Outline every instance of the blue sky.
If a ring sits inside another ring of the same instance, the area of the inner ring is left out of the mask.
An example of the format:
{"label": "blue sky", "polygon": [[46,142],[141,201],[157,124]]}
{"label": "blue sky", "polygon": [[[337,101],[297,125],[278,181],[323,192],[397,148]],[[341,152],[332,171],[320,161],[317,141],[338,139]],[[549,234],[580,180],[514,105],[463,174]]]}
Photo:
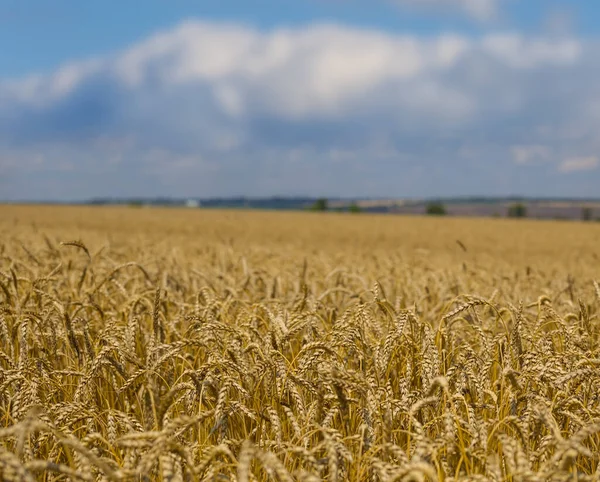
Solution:
{"label": "blue sky", "polygon": [[587,0],[279,0],[233,1],[147,0],[142,8],[133,2],[0,0],[0,200],[74,200],[100,196],[257,196],[306,194],[331,196],[408,197],[468,195],[599,196],[600,174],[600,3]]}

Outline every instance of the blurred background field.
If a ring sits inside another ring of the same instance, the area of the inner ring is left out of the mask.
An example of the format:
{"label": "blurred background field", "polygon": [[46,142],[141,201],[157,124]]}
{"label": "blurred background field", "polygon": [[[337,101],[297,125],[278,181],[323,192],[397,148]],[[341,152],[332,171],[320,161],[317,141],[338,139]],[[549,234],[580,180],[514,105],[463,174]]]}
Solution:
{"label": "blurred background field", "polygon": [[[259,251],[297,264],[312,254],[359,271],[373,279],[384,274],[373,263],[374,257],[382,261],[400,260],[404,263],[427,266],[431,269],[461,269],[462,263],[485,270],[518,274],[528,267],[537,269],[548,281],[556,276],[563,278],[570,274],[587,277],[588,282],[598,271],[600,224],[569,221],[453,217],[444,219],[416,216],[362,215],[358,217],[347,214],[224,210],[192,210],[163,208],[141,209],[122,207],[70,207],[5,205],[0,207],[0,221],[6,240],[13,239],[36,244],[43,243],[43,233],[58,240],[80,239],[96,249],[105,245],[136,250],[139,256],[148,256],[147,252],[136,247],[152,245],[154,249],[182,251],[189,255],[204,247],[226,246],[241,255]],[[274,262],[273,267],[285,267]]]}

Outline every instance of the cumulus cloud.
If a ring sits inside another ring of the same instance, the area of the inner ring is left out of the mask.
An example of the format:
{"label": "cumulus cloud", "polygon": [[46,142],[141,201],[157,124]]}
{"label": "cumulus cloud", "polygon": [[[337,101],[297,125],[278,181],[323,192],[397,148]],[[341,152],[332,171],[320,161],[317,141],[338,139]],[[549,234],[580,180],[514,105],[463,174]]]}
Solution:
{"label": "cumulus cloud", "polygon": [[[491,34],[476,38],[451,34],[423,37],[323,24],[263,31],[241,24],[189,21],[110,56],[72,62],[46,75],[0,81],[0,198],[24,197],[122,195],[263,195],[297,193],[338,195],[411,196],[474,193],[505,194],[525,190],[541,193],[553,184],[561,162],[599,148],[600,119],[592,106],[600,103],[600,87],[592,80],[600,71],[594,45],[574,38],[530,38],[517,34]],[[574,186],[564,181],[556,194],[595,192],[595,184]],[[536,167],[535,183],[526,183],[523,173]],[[58,164],[72,166],[63,183]],[[44,181],[55,175],[53,190],[44,188]]]}

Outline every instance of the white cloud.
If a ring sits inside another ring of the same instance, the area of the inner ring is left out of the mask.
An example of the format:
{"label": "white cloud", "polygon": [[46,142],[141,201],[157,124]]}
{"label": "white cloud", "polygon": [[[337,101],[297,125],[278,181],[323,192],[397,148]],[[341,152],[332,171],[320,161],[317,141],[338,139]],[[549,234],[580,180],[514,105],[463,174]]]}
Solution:
{"label": "white cloud", "polygon": [[544,64],[557,66],[574,63],[581,58],[582,46],[578,40],[572,39],[563,40],[537,39],[528,39],[516,34],[491,34],[484,39],[483,47],[486,52],[501,60],[511,67],[529,69],[536,68]]}
{"label": "white cloud", "polygon": [[431,39],[405,35],[397,36],[330,25],[317,25],[303,29],[284,29],[265,34],[246,27],[190,22],[173,31],[160,34],[127,51],[113,62],[116,75],[131,87],[151,78],[168,85],[203,83],[211,85],[216,96],[226,111],[237,117],[248,108],[291,118],[301,118],[316,114],[344,115],[366,96],[387,86],[401,88],[392,98],[397,109],[418,102],[424,105],[439,106],[445,114],[454,108],[459,116],[469,112],[473,106],[467,89],[440,84],[436,77],[454,68],[458,63],[480,54],[509,68],[539,68],[576,62],[581,56],[581,45],[575,40],[530,40],[517,35],[489,35],[478,41],[454,35],[444,35]]}
{"label": "white cloud", "polygon": [[431,41],[418,39],[412,36],[390,36],[378,32],[344,28],[334,25],[318,25],[304,29],[289,30],[285,29],[266,34],[245,27],[188,22],[173,32],[160,34],[128,50],[114,62],[116,76],[131,87],[137,86],[150,76],[166,84],[186,84],[202,82],[212,85],[221,105],[234,115],[238,115],[258,97],[264,110],[291,117],[301,117],[318,111],[334,113],[357,98],[384,83],[408,81],[428,72],[450,68],[469,47],[469,40],[455,36],[442,36]]}
{"label": "white cloud", "polygon": [[[95,60],[79,62],[66,65],[53,74],[49,80],[49,92],[54,96],[58,97],[67,94],[77,88],[80,83],[86,79],[100,72],[103,66],[101,61]],[[37,88],[41,89],[42,85]]]}
{"label": "white cloud", "polygon": [[[115,82],[131,89],[141,89],[146,84],[169,86],[203,85],[209,88],[225,112],[237,117],[248,109],[290,118],[301,118],[319,114],[343,115],[370,96],[387,90],[385,103],[398,108],[420,105],[426,109],[435,106],[445,113],[454,108],[460,116],[472,110],[475,98],[468,85],[453,85],[439,80],[462,63],[476,69],[473,61],[479,57],[506,69],[537,69],[575,63],[581,58],[582,45],[576,40],[528,39],[516,34],[488,35],[479,40],[455,35],[442,35],[432,38],[422,38],[411,35],[394,35],[324,24],[297,29],[284,29],[266,33],[245,26],[188,21],[174,30],[158,34],[111,59],[71,63],[59,69],[49,77],[34,77],[11,84],[14,97],[32,101],[53,100],[74,91],[86,81],[101,76],[111,77]],[[478,62],[490,76],[489,64]]]}
{"label": "white cloud", "polygon": [[[70,63],[45,76],[0,81],[0,167],[18,176],[19,166],[1,159],[21,159],[43,153],[44,165],[26,164],[47,174],[60,157],[80,163],[73,171],[84,177],[101,163],[102,176],[121,168],[125,179],[143,179],[142,173],[156,176],[148,189],[161,185],[163,168],[169,165],[169,190],[180,180],[188,196],[194,188],[217,195],[245,192],[259,194],[268,186],[278,185],[282,192],[325,188],[347,194],[423,195],[445,189],[492,191],[504,181],[505,189],[532,188],[522,176],[530,167],[540,170],[535,181],[541,190],[553,186],[554,164],[559,158],[571,161],[577,152],[597,152],[600,147],[600,117],[592,106],[600,105],[600,88],[594,80],[600,73],[595,44],[572,37],[533,38],[517,34],[492,34],[475,37],[447,34],[432,36],[393,34],[329,24],[320,24],[263,31],[245,25],[191,21],[154,36],[112,56]],[[15,192],[34,192],[34,184],[9,184]],[[580,159],[560,166],[560,171],[583,169]],[[379,184],[388,191],[363,192],[361,187]],[[320,177],[314,187],[306,172]],[[561,189],[582,190],[565,184]],[[91,186],[102,189],[100,180]],[[204,184],[192,183],[198,176]]]}
{"label": "white cloud", "polygon": [[559,171],[566,173],[578,171],[588,171],[597,169],[600,164],[600,159],[596,156],[590,156],[586,157],[576,157],[565,159],[559,166]]}

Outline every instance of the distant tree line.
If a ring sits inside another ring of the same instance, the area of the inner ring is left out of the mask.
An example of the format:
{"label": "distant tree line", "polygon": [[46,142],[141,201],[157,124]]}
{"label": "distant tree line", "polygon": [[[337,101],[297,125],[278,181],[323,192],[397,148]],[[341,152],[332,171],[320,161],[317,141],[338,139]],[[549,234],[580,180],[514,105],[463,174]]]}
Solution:
{"label": "distant tree line", "polygon": [[522,218],[527,217],[527,210],[526,206],[522,203],[514,203],[508,207],[508,214],[507,212],[508,217],[515,218]]}
{"label": "distant tree line", "polygon": [[[526,204],[522,202],[514,202],[507,207],[506,216],[510,218],[526,218],[528,215],[528,210]],[[436,216],[444,216],[448,214],[445,204],[440,201],[431,201],[425,205],[425,211],[427,215]],[[330,210],[327,198],[318,198],[308,209],[312,211],[326,211]],[[346,207],[342,208],[333,209],[338,212],[345,211],[352,213],[359,213],[363,211],[357,202],[353,202]],[[593,221],[593,208],[585,206],[581,210],[581,219],[585,221]],[[501,214],[496,212],[495,217]]]}
{"label": "distant tree line", "polygon": [[315,201],[311,207],[312,212],[313,211],[327,211],[328,209],[328,200],[325,198],[320,198]]}
{"label": "distant tree line", "polygon": [[[328,200],[325,198],[318,198],[310,207],[310,211],[328,211],[329,207]],[[352,202],[347,209],[341,208],[335,210],[340,211],[344,211],[346,210],[351,213],[358,213],[363,212],[361,208],[356,202]]]}
{"label": "distant tree line", "polygon": [[426,209],[426,213],[429,215],[443,216],[447,214],[447,212],[445,206],[440,202],[431,202],[427,204]]}

